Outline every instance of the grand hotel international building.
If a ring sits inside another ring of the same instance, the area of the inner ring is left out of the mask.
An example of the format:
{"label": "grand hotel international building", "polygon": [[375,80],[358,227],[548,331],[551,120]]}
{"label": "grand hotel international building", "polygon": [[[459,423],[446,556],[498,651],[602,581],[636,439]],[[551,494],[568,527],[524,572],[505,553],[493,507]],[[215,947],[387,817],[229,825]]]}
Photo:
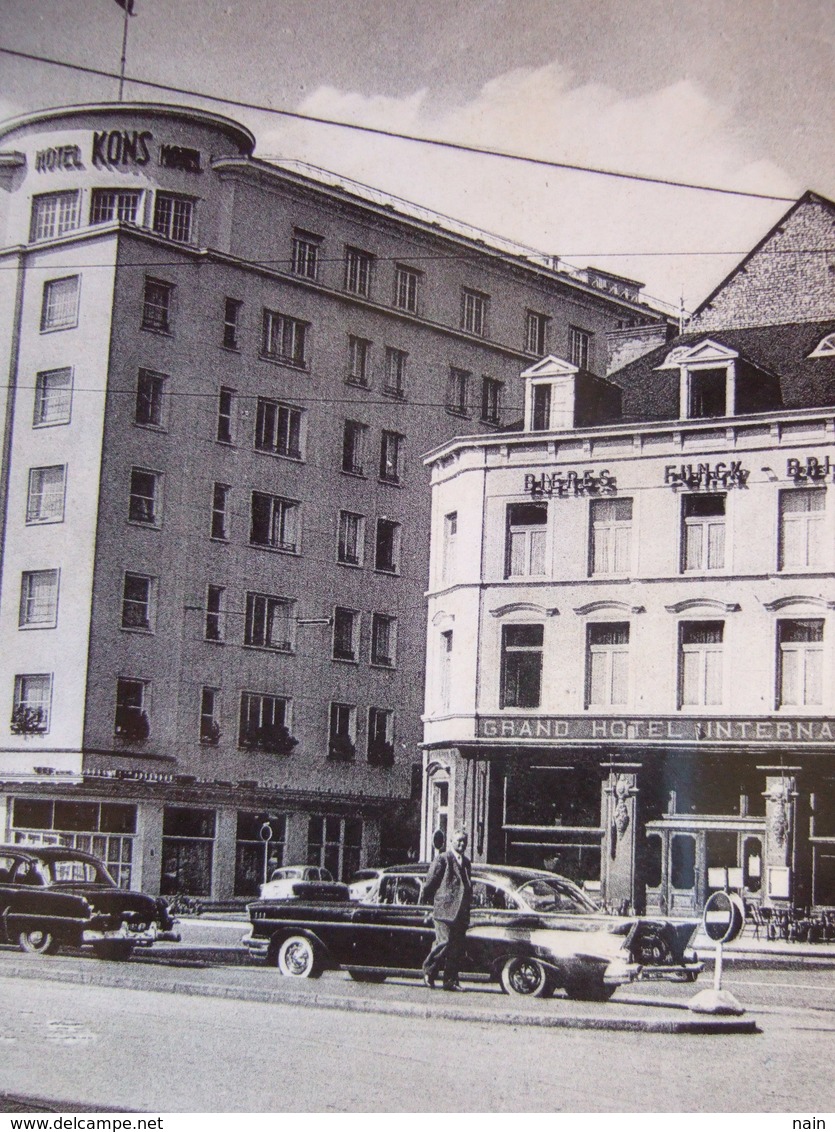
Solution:
{"label": "grand hotel international building", "polygon": [[585,372],[605,374],[612,340],[621,356],[665,340],[668,320],[641,300],[639,284],[589,270],[582,272],[322,171],[254,157],[254,137],[238,123],[197,109],[126,103],[43,111],[0,127],[2,450],[0,495],[0,822],[5,839],[72,843],[104,856],[121,884],[225,900],[255,893],[266,864],[308,861],[328,865],[336,876],[417,850],[425,595],[428,575],[429,489],[421,455],[460,432],[494,433],[522,414],[521,369],[551,352],[570,358]]}

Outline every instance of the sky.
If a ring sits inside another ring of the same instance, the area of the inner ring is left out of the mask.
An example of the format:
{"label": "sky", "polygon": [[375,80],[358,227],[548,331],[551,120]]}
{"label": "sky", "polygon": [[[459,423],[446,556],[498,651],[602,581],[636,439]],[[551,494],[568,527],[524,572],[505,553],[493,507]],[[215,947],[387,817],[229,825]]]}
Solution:
{"label": "sky", "polygon": [[[835,6],[828,0],[524,0],[135,0],[127,51],[127,75],[233,100],[561,162],[791,198],[809,189],[835,198],[835,136],[831,124],[835,44]],[[790,206],[785,202],[665,187],[442,149],[309,123],[127,83],[126,99],[201,104],[242,121],[257,135],[256,155],[303,159],[581,266],[591,264],[645,282],[645,295],[693,309]],[[116,0],[0,0],[0,46],[108,71],[118,71],[123,17]],[[0,119],[45,107],[117,98],[117,81],[0,54]]]}

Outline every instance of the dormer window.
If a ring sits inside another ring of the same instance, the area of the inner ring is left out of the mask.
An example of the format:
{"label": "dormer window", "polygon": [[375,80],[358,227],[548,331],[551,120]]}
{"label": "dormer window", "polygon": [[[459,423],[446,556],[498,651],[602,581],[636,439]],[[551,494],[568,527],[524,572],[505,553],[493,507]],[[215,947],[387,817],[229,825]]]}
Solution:
{"label": "dormer window", "polygon": [[688,373],[687,405],[687,417],[693,419],[721,417],[728,415],[726,401],[727,369],[714,369],[696,370]]}
{"label": "dormer window", "polygon": [[[746,411],[745,407],[738,405],[737,380],[737,364],[739,354],[716,341],[705,339],[690,345],[678,345],[668,353],[659,370],[678,370],[680,374],[680,415],[682,419],[708,419],[732,416],[738,411]],[[747,412],[759,407],[753,404],[747,405]]]}
{"label": "dormer window", "polygon": [[809,358],[826,357],[831,357],[835,356],[835,331],[825,336],[808,356]]}

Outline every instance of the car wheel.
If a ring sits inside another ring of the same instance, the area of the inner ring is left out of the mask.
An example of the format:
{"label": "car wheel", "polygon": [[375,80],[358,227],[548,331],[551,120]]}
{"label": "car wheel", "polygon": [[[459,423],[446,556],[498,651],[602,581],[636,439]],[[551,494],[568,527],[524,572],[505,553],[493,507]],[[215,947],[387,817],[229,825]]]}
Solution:
{"label": "car wheel", "polygon": [[93,944],[93,951],[97,958],[107,961],[127,961],[133,953],[135,944],[128,940],[106,940]]}
{"label": "car wheel", "polygon": [[20,932],[18,939],[19,945],[24,952],[44,955],[53,954],[58,951],[59,943],[50,932],[42,930]]}
{"label": "car wheel", "polygon": [[533,997],[547,997],[553,993],[554,985],[551,975],[539,961],[530,958],[514,957],[507,961],[501,971],[500,980],[502,988],[507,994]]}
{"label": "car wheel", "polygon": [[371,971],[362,971],[354,969],[349,969],[349,975],[352,980],[362,983],[374,983],[379,984],[385,982],[387,976],[384,973]]}
{"label": "car wheel", "polygon": [[574,977],[564,981],[564,990],[570,999],[597,1002],[605,1002],[609,1000],[617,989],[616,985],[605,984],[600,980],[589,977]]}
{"label": "car wheel", "polygon": [[277,954],[277,966],[283,976],[298,978],[315,978],[321,973],[321,967],[317,953],[311,940],[303,936],[292,936],[282,941]]}

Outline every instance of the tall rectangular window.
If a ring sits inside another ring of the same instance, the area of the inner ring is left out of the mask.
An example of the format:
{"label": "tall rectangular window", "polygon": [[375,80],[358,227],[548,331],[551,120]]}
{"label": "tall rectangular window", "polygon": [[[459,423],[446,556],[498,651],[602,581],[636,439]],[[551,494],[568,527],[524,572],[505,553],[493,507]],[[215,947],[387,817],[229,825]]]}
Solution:
{"label": "tall rectangular window", "polygon": [[532,424],[532,431],[549,431],[551,419],[552,389],[552,383],[537,383],[533,389]]}
{"label": "tall rectangular window", "polygon": [[224,305],[223,346],[228,349],[237,350],[239,346],[239,339],[241,316],[243,305],[242,301],[229,297],[225,297]]}
{"label": "tall rectangular window", "polygon": [[391,573],[397,573],[399,569],[401,532],[401,526],[397,522],[385,519],[377,519],[375,557],[375,570]]}
{"label": "tall rectangular window", "polygon": [[451,704],[452,686],[452,672],[454,637],[452,629],[441,633],[440,638],[439,669],[439,705],[441,710],[448,710]]}
{"label": "tall rectangular window", "polygon": [[481,408],[480,418],[483,422],[496,425],[501,424],[501,406],[503,383],[484,375],[482,379]]}
{"label": "tall rectangular window", "polygon": [[403,398],[405,391],[406,367],[408,355],[405,351],[390,347],[386,347],[385,362],[384,392],[394,397]]}
{"label": "tall rectangular window", "polygon": [[413,313],[418,313],[418,301],[421,272],[401,265],[397,265],[395,269],[395,289],[394,304],[398,309]]}
{"label": "tall rectangular window", "polygon": [[52,681],[52,674],[23,674],[15,676],[13,713],[11,723],[11,731],[16,734],[45,733],[49,731],[51,711]]}
{"label": "tall rectangular window", "polygon": [[220,720],[220,689],[214,687],[204,686],[201,689],[200,714],[200,724],[199,735],[201,744],[208,745],[217,745],[221,737]]}
{"label": "tall rectangular window", "polygon": [[239,746],[248,749],[260,750],[268,753],[290,755],[295,742],[289,734],[290,720],[290,700],[274,695],[249,692],[243,692],[241,698],[239,728]]}
{"label": "tall rectangular window", "polygon": [[57,569],[22,572],[19,616],[19,628],[29,627],[50,628],[57,624],[59,573]]}
{"label": "tall rectangular window", "polygon": [[461,298],[461,328],[469,333],[485,338],[487,334],[487,317],[489,296],[480,292],[462,287]]}
{"label": "tall rectangular window", "polygon": [[371,349],[372,343],[368,340],[351,335],[348,340],[348,370],[346,379],[349,383],[365,387],[369,385],[371,372]]}
{"label": "tall rectangular window", "polygon": [[150,684],[144,680],[120,677],[117,681],[114,733],[123,739],[129,741],[141,741],[149,736],[149,718]]}
{"label": "tall rectangular window", "polygon": [[545,559],[548,511],[548,503],[518,503],[507,505],[506,564],[505,577],[530,576],[541,576],[545,574]]}
{"label": "tall rectangular window", "polygon": [[245,641],[246,645],[288,652],[292,650],[292,616],[293,602],[283,597],[257,593],[247,593],[246,600]]}
{"label": "tall rectangular window", "polygon": [[225,639],[225,611],[223,606],[225,587],[219,585],[209,584],[207,587],[206,598],[204,632],[205,639],[209,641],[220,642]]}
{"label": "tall rectangular window", "polygon": [[379,475],[380,479],[390,483],[400,483],[402,472],[402,457],[404,437],[398,433],[393,431],[383,430],[381,436]]}
{"label": "tall rectangular window", "polygon": [[251,500],[251,516],[250,541],[252,545],[264,547],[289,553],[297,553],[299,537],[299,504],[295,501],[265,493],[253,492]]}
{"label": "tall rectangular window", "polygon": [[292,251],[292,273],[314,281],[317,277],[318,272],[321,237],[299,230],[294,233]]}
{"label": "tall rectangular window", "polygon": [[121,628],[138,629],[149,631],[153,629],[155,588],[156,579],[146,575],[128,572],[124,575],[121,620]]}
{"label": "tall rectangular window", "polygon": [[226,541],[229,537],[229,502],[231,490],[230,485],[215,482],[213,486],[211,520],[211,538]]}
{"label": "tall rectangular window", "polygon": [[161,477],[160,473],[139,468],[131,468],[129,507],[129,520],[133,522],[150,525],[159,525],[161,518]]}
{"label": "tall rectangular window", "polygon": [[371,664],[391,668],[395,666],[396,658],[397,618],[377,612],[372,615],[371,654]]}
{"label": "tall rectangular window", "polygon": [[348,661],[358,661],[358,645],[360,626],[360,615],[357,611],[341,607],[334,609],[332,655],[333,659]]}
{"label": "tall rectangular window", "polygon": [[343,424],[342,470],[355,475],[364,475],[364,451],[367,426],[357,421],[347,420]]}
{"label": "tall rectangular window", "polygon": [[173,285],[159,280],[150,278],[146,278],[144,289],[141,328],[168,333],[172,330],[172,321]]}
{"label": "tall rectangular window", "polygon": [[42,332],[52,331],[76,327],[78,319],[78,302],[80,277],[76,275],[45,281],[43,288],[42,306],[40,328]]}
{"label": "tall rectangular window", "polygon": [[41,427],[69,423],[71,414],[73,375],[72,368],[65,368],[38,373],[36,379],[33,419],[33,427]]}
{"label": "tall rectangular window", "polygon": [[628,662],[630,627],[628,623],[601,623],[587,625],[587,662],[586,707],[605,707],[626,705],[628,696]]}
{"label": "tall rectangular window", "polygon": [[350,761],[354,759],[356,752],[356,706],[352,704],[339,702],[331,702],[329,712],[329,739],[328,758],[334,761]]}
{"label": "tall rectangular window", "polygon": [[605,499],[590,500],[590,575],[615,574],[624,575],[630,572],[631,564],[632,498]]}
{"label": "tall rectangular window", "polygon": [[363,557],[365,526],[365,517],[360,515],[346,511],[340,511],[339,516],[338,541],[338,561],[343,564],[356,565],[362,565]]}
{"label": "tall rectangular window", "polygon": [[591,366],[591,355],[593,335],[588,331],[577,327],[570,327],[569,334],[569,360],[572,364],[582,370],[589,370]]}
{"label": "tall rectangular window", "polygon": [[225,443],[233,443],[234,437],[234,415],[235,391],[226,387],[221,387],[218,396],[216,437],[218,441]]}
{"label": "tall rectangular window", "polygon": [[682,622],[680,626],[679,687],[679,707],[720,705],[723,701],[723,622],[709,622]]}
{"label": "tall rectangular window", "polygon": [[784,570],[799,568],[820,568],[825,566],[824,532],[826,491],[822,487],[781,491],[779,497],[780,524],[779,539],[779,569]]}
{"label": "tall rectangular window", "polygon": [[163,413],[167,379],[165,375],[145,370],[140,370],[138,375],[135,408],[135,422],[140,425],[158,427],[163,425]]}
{"label": "tall rectangular window", "polygon": [[525,351],[542,358],[546,353],[546,341],[547,327],[549,319],[546,315],[528,309],[526,313],[525,334]]}
{"label": "tall rectangular window", "polygon": [[452,367],[450,373],[448,381],[446,407],[448,412],[461,416],[468,416],[470,411],[469,404],[471,372]]}
{"label": "tall rectangular window", "polygon": [[80,195],[78,191],[68,191],[38,195],[33,198],[30,231],[30,241],[37,241],[56,237],[79,227],[79,203]]}
{"label": "tall rectangular window", "polygon": [[822,619],[802,619],[798,620],[782,620],[778,622],[778,658],[777,707],[792,706],[820,706],[823,702],[823,637],[824,623]]}
{"label": "tall rectangular window", "polygon": [[541,698],[542,661],[544,632],[543,625],[506,625],[502,627],[501,684],[500,707],[540,707]]}
{"label": "tall rectangular window", "polygon": [[347,247],[345,255],[345,291],[368,298],[370,296],[374,256],[357,248]]}
{"label": "tall rectangular window", "polygon": [[367,760],[370,765],[381,766],[392,766],[394,762],[394,714],[393,710],[377,707],[370,707],[368,715],[367,750]]}
{"label": "tall rectangular window", "polygon": [[298,319],[265,309],[263,315],[262,352],[267,357],[298,368],[305,368],[307,364],[306,351],[308,324]]}
{"label": "tall rectangular window", "polygon": [[684,496],[682,500],[682,571],[705,572],[724,569],[725,561],[725,523],[726,495],[722,493],[710,494],[693,494]]}
{"label": "tall rectangular window", "polygon": [[98,189],[92,191],[90,211],[90,224],[93,225],[115,221],[136,223],[141,193],[137,190],[122,190]]}
{"label": "tall rectangular window", "polygon": [[302,413],[299,409],[270,399],[259,397],[257,401],[255,441],[255,446],[257,450],[295,459],[301,459],[301,431]]}
{"label": "tall rectangular window", "polygon": [[31,468],[29,472],[28,493],[26,513],[26,524],[62,522],[64,517],[66,465],[57,465],[44,467]]}
{"label": "tall rectangular window", "polygon": [[450,582],[457,574],[457,540],[458,516],[457,511],[448,513],[444,517],[442,556],[442,579]]}
{"label": "tall rectangular window", "polygon": [[187,243],[191,242],[195,209],[195,203],[193,199],[159,191],[156,192],[152,226],[155,232],[177,242]]}
{"label": "tall rectangular window", "polygon": [[309,819],[308,836],[307,864],[325,866],[336,880],[350,878],[359,866],[361,850],[363,822],[357,818],[342,818],[335,816],[313,816]]}

